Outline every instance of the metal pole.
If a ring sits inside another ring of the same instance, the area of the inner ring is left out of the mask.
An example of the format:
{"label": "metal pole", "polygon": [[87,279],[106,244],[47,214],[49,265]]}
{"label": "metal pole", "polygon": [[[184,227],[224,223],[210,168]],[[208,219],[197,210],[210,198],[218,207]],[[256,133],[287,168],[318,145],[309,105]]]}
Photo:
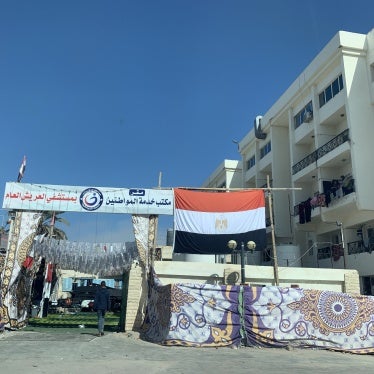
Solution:
{"label": "metal pole", "polygon": [[344,231],[342,222],[337,222],[337,224],[340,228],[341,238],[341,243],[343,251],[343,259],[344,269],[348,268],[346,266],[346,250],[345,246]]}
{"label": "metal pole", "polygon": [[269,176],[267,176],[267,187],[269,188],[268,192],[269,208],[269,216],[271,225],[272,243],[273,249],[274,269],[274,273],[275,285],[277,286],[279,285],[278,264],[276,248],[274,228],[272,210],[272,200],[270,188]]}
{"label": "metal pole", "polygon": [[122,290],[121,303],[121,307],[119,325],[119,332],[125,332],[126,320],[127,307],[128,295],[128,287],[130,270],[126,271],[122,274]]}
{"label": "metal pole", "polygon": [[244,257],[245,253],[244,248],[244,242],[242,242],[241,245],[241,279],[243,286],[245,283],[245,266]]}
{"label": "metal pole", "polygon": [[149,261],[151,267],[154,267],[154,261],[157,239],[158,224],[158,220],[159,216],[157,215],[153,215],[149,216],[150,219],[154,218],[154,236],[152,242],[149,244],[151,245],[150,250],[148,261]]}
{"label": "metal pole", "polygon": [[54,228],[56,219],[55,214],[54,210],[52,213],[51,221],[50,219],[50,225],[51,229],[49,237],[49,241],[50,243],[53,238]]}

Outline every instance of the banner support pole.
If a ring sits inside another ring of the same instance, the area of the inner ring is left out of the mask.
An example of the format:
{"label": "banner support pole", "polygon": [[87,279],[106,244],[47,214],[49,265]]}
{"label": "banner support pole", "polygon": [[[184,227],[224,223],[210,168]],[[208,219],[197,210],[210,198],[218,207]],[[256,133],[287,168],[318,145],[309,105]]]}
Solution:
{"label": "banner support pole", "polygon": [[279,286],[278,262],[277,258],[277,254],[275,240],[274,226],[273,222],[272,201],[272,196],[269,179],[269,175],[267,175],[267,185],[268,189],[267,193],[268,193],[269,212],[269,216],[271,225],[272,245],[273,252],[274,270],[274,274],[275,286]]}

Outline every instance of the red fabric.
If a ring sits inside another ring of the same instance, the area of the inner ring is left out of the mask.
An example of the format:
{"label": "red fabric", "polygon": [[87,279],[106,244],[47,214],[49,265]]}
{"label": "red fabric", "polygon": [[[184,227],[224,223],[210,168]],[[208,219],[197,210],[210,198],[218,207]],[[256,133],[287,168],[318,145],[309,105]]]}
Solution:
{"label": "red fabric", "polygon": [[23,266],[27,269],[31,268],[31,267],[33,263],[33,257],[27,256],[27,257],[23,263]]}
{"label": "red fabric", "polygon": [[47,281],[45,282],[52,282],[53,268],[53,264],[48,264],[47,267],[45,280]]}

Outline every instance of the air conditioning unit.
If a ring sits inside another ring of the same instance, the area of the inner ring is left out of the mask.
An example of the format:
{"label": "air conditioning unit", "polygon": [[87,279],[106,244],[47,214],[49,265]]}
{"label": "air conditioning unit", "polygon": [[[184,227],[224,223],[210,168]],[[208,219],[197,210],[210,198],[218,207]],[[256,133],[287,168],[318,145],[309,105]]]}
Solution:
{"label": "air conditioning unit", "polygon": [[224,271],[224,284],[227,285],[232,285],[239,284],[241,280],[241,277],[237,270],[232,268],[225,268]]}
{"label": "air conditioning unit", "polygon": [[304,122],[308,123],[312,121],[313,119],[313,112],[311,111],[306,111],[304,115],[304,119],[303,117]]}

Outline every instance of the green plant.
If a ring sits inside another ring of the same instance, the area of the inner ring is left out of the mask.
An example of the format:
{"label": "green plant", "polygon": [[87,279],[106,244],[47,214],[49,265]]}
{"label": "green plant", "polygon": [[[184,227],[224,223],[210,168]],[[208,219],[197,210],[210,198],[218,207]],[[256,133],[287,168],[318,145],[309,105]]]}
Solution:
{"label": "green plant", "polygon": [[[97,316],[95,312],[86,312],[82,313],[78,312],[79,313],[68,313],[50,314],[46,317],[40,318],[29,318],[27,329],[31,329],[35,327],[56,328],[78,328],[82,326],[86,328],[97,328]],[[110,331],[116,331],[119,321],[120,316],[116,313],[108,312],[105,317],[105,330]]]}

